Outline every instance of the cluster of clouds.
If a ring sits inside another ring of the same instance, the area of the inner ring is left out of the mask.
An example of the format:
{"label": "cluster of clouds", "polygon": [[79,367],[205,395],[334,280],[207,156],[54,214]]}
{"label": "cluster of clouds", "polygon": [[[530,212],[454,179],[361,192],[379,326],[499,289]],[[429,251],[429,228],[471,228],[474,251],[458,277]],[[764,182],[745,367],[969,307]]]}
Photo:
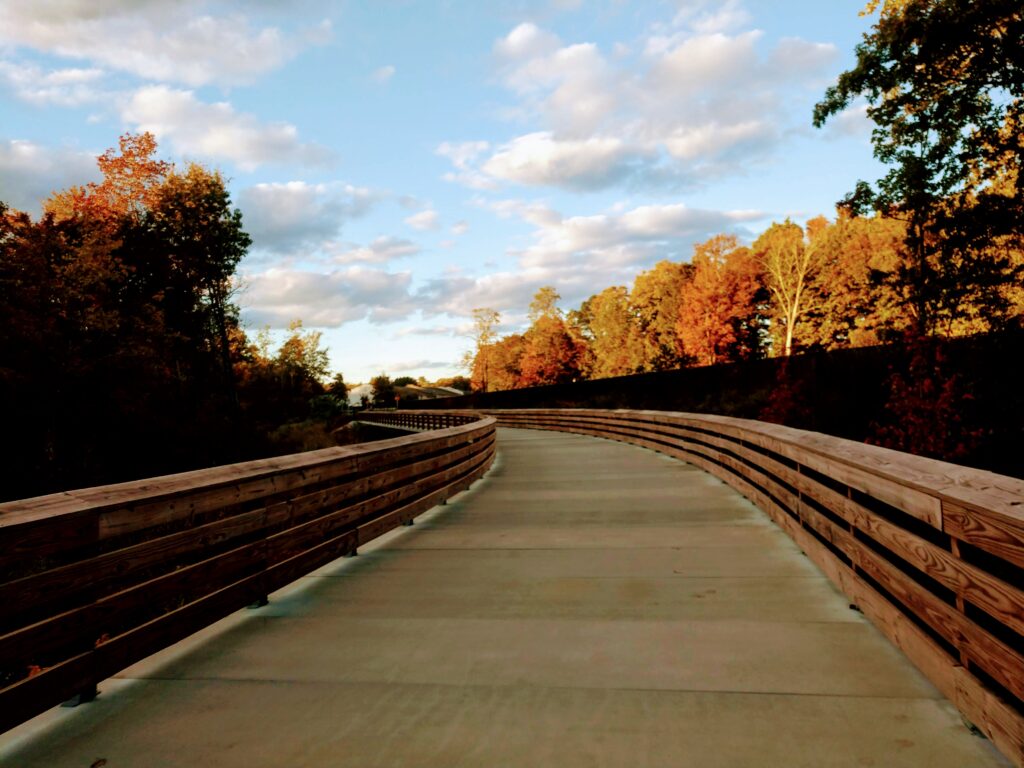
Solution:
{"label": "cluster of clouds", "polygon": [[[251,83],[262,74],[278,68],[309,45],[328,42],[332,26],[325,20],[290,35],[273,26],[255,28],[244,14],[205,0],[35,0],[31,2],[7,2],[0,4],[0,41],[8,46],[24,47],[65,57],[87,60],[106,70],[126,73],[146,80],[182,83],[193,87],[211,84],[234,85]],[[269,0],[267,7],[286,4]]]}
{"label": "cluster of clouds", "polygon": [[768,47],[760,30],[744,28],[751,19],[736,0],[723,3],[689,2],[671,20],[631,45],[620,43],[605,52],[593,43],[567,43],[553,33],[526,21],[495,42],[494,53],[502,84],[518,99],[512,115],[535,128],[496,144],[481,139],[442,143],[436,151],[453,165],[445,178],[483,191],[510,184],[589,191],[620,187],[646,191],[688,190],[765,158],[781,143],[792,121],[787,116],[794,92],[809,87],[819,91],[825,71],[838,55],[834,45],[787,37]]}
{"label": "cluster of clouds", "polygon": [[[441,214],[430,203],[406,200],[398,230],[358,244],[344,238],[344,228],[388,199],[404,202],[391,193],[346,183],[275,182],[249,185],[234,196],[256,245],[238,295],[249,323],[282,327],[298,316],[309,326],[334,327],[357,320],[386,323],[412,318],[467,317],[474,307],[491,306],[512,317],[524,310],[539,285],[554,284],[572,305],[607,285],[627,283],[640,270],[662,259],[685,259],[693,244],[722,231],[743,232],[746,224],[764,217],[760,211],[708,211],[674,202],[616,204],[589,215],[564,215],[549,203],[506,192],[509,187],[536,187],[575,192],[622,190],[663,200],[737,172],[772,155],[794,126],[787,115],[793,94],[809,87],[820,93],[823,75],[837,56],[834,46],[793,38],[767,42],[739,1],[686,0],[670,20],[653,26],[640,38],[603,48],[593,43],[568,41],[532,22],[520,23],[493,44],[495,76],[511,97],[507,124],[523,128],[502,141],[474,138],[442,142],[435,151],[451,165],[444,179],[474,190],[473,206],[491,215],[524,223],[528,234],[506,252],[503,267],[481,276],[452,269],[417,282],[408,261],[425,251],[414,239],[444,230]],[[288,20],[290,2],[271,0],[247,6],[220,0],[36,0],[0,3],[0,84],[33,105],[92,108],[140,131],[151,131],[178,155],[229,161],[245,172],[270,164],[320,171],[333,168],[337,159],[329,149],[304,139],[292,123],[265,121],[226,102],[203,99],[203,89],[249,85],[310,47],[327,43],[333,34],[328,20],[297,26]],[[0,199],[27,208],[50,191],[95,178],[94,157],[75,148],[44,148],[29,141],[0,141]],[[457,333],[457,326],[420,323],[410,333],[433,335]],[[386,64],[368,75],[383,87],[395,78],[396,67]],[[245,13],[257,10],[266,18],[279,13],[281,25],[256,25]],[[471,225],[463,219],[447,227],[453,237],[464,235]],[[855,131],[863,109],[837,121]],[[53,56],[82,65],[46,69]],[[566,9],[577,7],[580,0],[558,0]]]}
{"label": "cluster of clouds", "polygon": [[[328,168],[337,160],[327,148],[302,140],[296,127],[288,122],[263,122],[253,115],[237,111],[227,102],[203,102],[194,90],[203,86],[229,87],[248,84],[283,65],[309,46],[324,44],[332,37],[328,19],[288,33],[277,26],[256,27],[232,5],[225,7],[210,0],[37,0],[0,3],[0,51],[25,52],[86,62],[88,66],[48,69],[27,58],[10,55],[0,61],[0,83],[21,99],[40,106],[88,107],[132,126],[137,131],[150,131],[181,155],[230,160],[246,171],[268,164]],[[287,4],[270,0],[259,5],[264,12]]]}
{"label": "cluster of clouds", "polygon": [[[282,327],[299,315],[310,325],[336,326],[358,318],[377,323],[443,315],[466,318],[474,307],[489,306],[504,312],[507,319],[518,320],[540,284],[555,284],[567,304],[576,304],[607,285],[627,283],[643,267],[665,258],[681,259],[695,243],[723,231],[741,231],[745,223],[763,217],[761,211],[716,211],[691,209],[681,204],[649,205],[618,209],[589,216],[564,216],[543,203],[509,199],[494,201],[479,200],[479,205],[491,208],[497,216],[523,218],[534,225],[528,246],[511,252],[517,267],[476,277],[452,270],[414,285],[410,271],[396,271],[388,267],[393,259],[417,252],[415,244],[396,238],[381,238],[368,246],[354,250],[363,264],[348,266],[343,255],[327,268],[317,270],[275,267],[245,278],[244,304],[250,308],[245,317],[255,324]],[[424,326],[411,332],[424,335],[458,332],[447,326]],[[374,254],[389,254],[377,260]]]}

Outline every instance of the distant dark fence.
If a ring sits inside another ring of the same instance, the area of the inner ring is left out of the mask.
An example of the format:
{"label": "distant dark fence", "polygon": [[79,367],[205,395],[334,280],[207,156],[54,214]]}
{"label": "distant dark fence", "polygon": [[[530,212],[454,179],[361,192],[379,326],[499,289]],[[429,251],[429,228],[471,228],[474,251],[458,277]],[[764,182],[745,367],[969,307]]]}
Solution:
{"label": "distant dark fence", "polygon": [[[776,406],[775,420],[790,426],[863,441],[872,434],[873,425],[885,420],[891,373],[906,371],[911,352],[901,344],[802,354],[797,356],[643,374],[422,401],[409,406],[418,409],[618,408],[651,409],[714,414],[754,419],[765,419],[765,408]],[[961,405],[964,418],[982,433],[975,448],[957,461],[1013,476],[1024,477],[1024,332],[1012,332],[941,341],[946,371],[956,371],[960,388],[970,396]],[[781,389],[790,402],[778,403]]]}
{"label": "distant dark fence", "polygon": [[451,427],[471,423],[480,418],[478,414],[468,414],[463,411],[397,411],[365,411],[356,415],[354,420],[358,422],[412,431],[426,431]]}
{"label": "distant dark fence", "polygon": [[451,424],[446,428],[362,445],[332,448],[0,504],[0,732],[66,699],[92,696],[97,682],[247,605],[261,602],[269,593],[399,525],[467,487],[490,467],[495,451],[495,420],[475,414],[450,418],[421,413],[409,416],[409,424]]}
{"label": "distant dark fence", "polygon": [[526,409],[490,412],[502,426],[563,431],[608,438],[647,447],[697,465],[738,490],[768,514],[844,594],[1017,766],[1024,766],[1024,481],[815,433],[749,420],[685,413],[575,409]]}

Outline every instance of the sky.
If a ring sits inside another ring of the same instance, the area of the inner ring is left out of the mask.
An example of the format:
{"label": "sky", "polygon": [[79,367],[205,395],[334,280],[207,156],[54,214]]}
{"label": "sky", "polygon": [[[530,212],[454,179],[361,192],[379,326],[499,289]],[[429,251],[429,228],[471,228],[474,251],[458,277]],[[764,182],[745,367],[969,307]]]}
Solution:
{"label": "sky", "polygon": [[478,306],[499,310],[504,332],[522,328],[530,299],[540,286],[554,285],[566,310],[610,285],[624,285],[662,259],[687,261],[695,244],[723,232],[749,243],[772,222],[834,215],[835,203],[861,179],[879,177],[863,106],[857,103],[819,130],[810,124],[813,106],[846,67],[871,19],[858,16],[865,0],[541,0],[417,2],[410,0],[328,2],[322,0],[0,0],[0,200],[35,215],[51,191],[98,179],[95,158],[127,131],[155,133],[163,158],[215,167],[223,173],[254,245],[239,267],[237,301],[250,334],[268,325],[279,339],[294,319],[321,333],[334,371],[357,383],[382,372],[434,379],[463,373],[459,359],[471,346],[471,311]]}

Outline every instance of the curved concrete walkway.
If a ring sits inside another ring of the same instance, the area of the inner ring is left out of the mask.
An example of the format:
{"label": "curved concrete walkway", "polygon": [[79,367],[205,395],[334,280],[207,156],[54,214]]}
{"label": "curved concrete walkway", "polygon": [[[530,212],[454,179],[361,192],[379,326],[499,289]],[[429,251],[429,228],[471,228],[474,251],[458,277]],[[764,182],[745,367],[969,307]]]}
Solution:
{"label": "curved concrete walkway", "polygon": [[489,476],[470,491],[353,559],[335,562],[273,597],[270,606],[238,615],[106,682],[96,703],[50,713],[0,739],[0,765],[22,768],[157,767],[303,768],[349,766],[781,766],[978,767],[1006,765],[987,742],[968,733],[954,708],[829,585],[788,538],[752,505],[716,479],[688,465],[630,445],[555,433],[501,430],[499,460]]}

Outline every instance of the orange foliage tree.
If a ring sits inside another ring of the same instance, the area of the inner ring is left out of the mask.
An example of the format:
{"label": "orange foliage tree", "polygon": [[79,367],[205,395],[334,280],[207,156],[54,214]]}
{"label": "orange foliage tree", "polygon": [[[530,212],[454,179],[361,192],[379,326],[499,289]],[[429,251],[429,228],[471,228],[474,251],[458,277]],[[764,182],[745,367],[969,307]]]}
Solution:
{"label": "orange foliage tree", "polygon": [[156,158],[157,143],[153,134],[145,132],[141,134],[123,134],[119,140],[119,151],[110,148],[97,158],[97,164],[103,177],[101,182],[78,186],[54,194],[44,203],[44,212],[53,214],[58,219],[86,215],[91,215],[106,220],[129,217],[137,222],[146,211],[153,210],[156,206],[161,185],[173,168],[173,164]]}
{"label": "orange foliage tree", "polygon": [[761,290],[758,262],[749,249],[739,246],[736,236],[718,235],[695,247],[693,259],[693,278],[682,287],[677,330],[685,352],[703,365],[740,360],[755,355],[760,331],[757,303]]}
{"label": "orange foliage tree", "polygon": [[531,303],[530,311],[531,325],[524,335],[524,347],[520,363],[519,386],[526,387],[570,382],[582,376],[581,362],[586,349],[585,342],[572,333],[556,303],[560,297],[553,287],[545,286],[538,291]]}

